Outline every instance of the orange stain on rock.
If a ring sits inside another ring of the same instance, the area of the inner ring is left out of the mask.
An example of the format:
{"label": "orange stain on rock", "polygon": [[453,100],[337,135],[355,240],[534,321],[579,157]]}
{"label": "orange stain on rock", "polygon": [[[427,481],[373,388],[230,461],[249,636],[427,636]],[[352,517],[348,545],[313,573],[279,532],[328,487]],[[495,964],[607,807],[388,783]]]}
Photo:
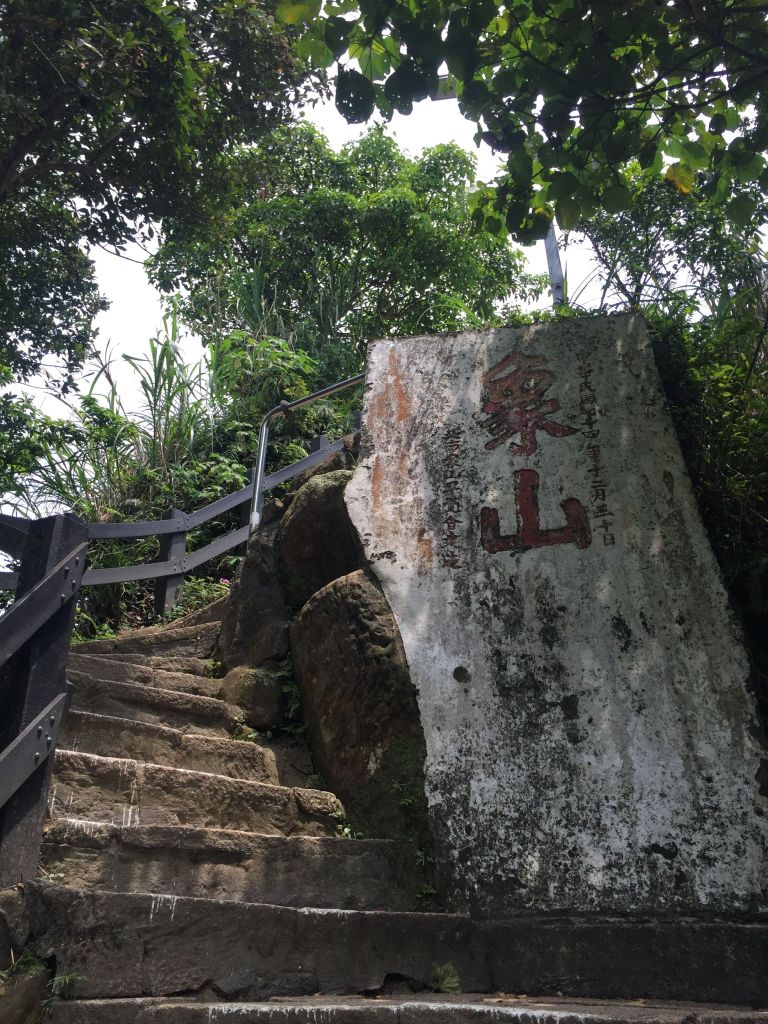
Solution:
{"label": "orange stain on rock", "polygon": [[389,383],[394,393],[395,407],[395,417],[398,422],[402,422],[408,419],[411,413],[408,395],[403,383],[400,362],[394,347],[389,353]]}
{"label": "orange stain on rock", "polygon": [[397,422],[403,422],[410,418],[411,412],[409,397],[403,381],[402,372],[399,358],[395,349],[390,349],[388,356],[388,370],[386,381],[380,386],[378,391],[370,400],[368,406],[368,422],[372,424],[378,421],[387,423],[393,420]]}
{"label": "orange stain on rock", "polygon": [[372,502],[374,513],[378,512],[381,507],[382,497],[383,469],[379,457],[376,455],[372,476]]}

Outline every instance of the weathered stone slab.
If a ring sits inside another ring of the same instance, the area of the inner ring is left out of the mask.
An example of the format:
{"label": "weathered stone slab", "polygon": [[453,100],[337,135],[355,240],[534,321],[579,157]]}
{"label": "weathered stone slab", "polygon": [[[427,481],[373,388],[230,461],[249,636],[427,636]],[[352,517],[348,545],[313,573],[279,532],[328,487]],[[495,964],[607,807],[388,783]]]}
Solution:
{"label": "weathered stone slab", "polygon": [[380,987],[388,975],[404,975],[425,986],[431,979],[436,965],[452,962],[467,989],[487,990],[488,972],[484,957],[474,945],[469,919],[454,915],[420,914],[308,909],[157,895],[90,892],[33,883],[26,886],[23,895],[28,907],[36,952],[56,949],[59,972],[78,976],[70,994],[78,999],[162,995],[211,991],[224,999],[255,999],[320,991],[363,991]]}
{"label": "weathered stone slab", "polygon": [[362,460],[346,493],[350,513],[398,622],[419,702],[427,747],[426,786],[439,860],[458,905],[492,916],[523,911],[753,911],[765,905],[768,828],[764,756],[747,683],[748,664],[700,518],[661,393],[645,326],[640,318],[621,316],[438,337],[382,340],[370,346]]}
{"label": "weathered stone slab", "polygon": [[195,734],[155,724],[70,710],[65,719],[59,738],[59,748],[113,758],[127,758],[139,761],[218,774],[240,779],[271,783],[279,782],[275,752],[256,743]]}
{"label": "weathered stone slab", "polygon": [[69,887],[128,892],[141,892],[291,906],[349,909],[408,910],[408,900],[398,881],[400,851],[389,841],[343,839],[335,837],[264,835],[235,830],[190,828],[181,826],[135,826],[131,828],[66,819],[52,822],[44,834],[43,859],[47,878],[65,881]]}
{"label": "weathered stone slab", "polygon": [[230,736],[242,717],[240,709],[229,705],[217,698],[205,697],[196,694],[165,690],[159,687],[108,680],[99,680],[73,674],[75,682],[72,705],[76,710],[172,727],[214,736]]}
{"label": "weathered stone slab", "polygon": [[231,669],[220,682],[221,696],[229,703],[240,707],[244,712],[247,723],[257,729],[269,729],[282,725],[284,714],[284,688],[291,678],[290,662],[265,665],[258,668],[239,666]]}
{"label": "weathered stone slab", "polygon": [[304,790],[122,759],[58,750],[56,754],[55,771],[49,802],[51,818],[76,818],[95,823],[112,823],[124,826],[153,825],[176,825],[203,828],[238,829],[269,834],[294,834],[323,835],[332,834],[344,809],[333,794],[318,790]]}
{"label": "weathered stone slab", "polygon": [[88,655],[122,654],[144,654],[154,657],[169,653],[176,657],[185,657],[199,659],[208,658],[218,638],[220,626],[218,620],[192,625],[180,626],[175,623],[165,626],[126,631],[111,639],[90,641],[74,645],[72,649],[73,653]]}

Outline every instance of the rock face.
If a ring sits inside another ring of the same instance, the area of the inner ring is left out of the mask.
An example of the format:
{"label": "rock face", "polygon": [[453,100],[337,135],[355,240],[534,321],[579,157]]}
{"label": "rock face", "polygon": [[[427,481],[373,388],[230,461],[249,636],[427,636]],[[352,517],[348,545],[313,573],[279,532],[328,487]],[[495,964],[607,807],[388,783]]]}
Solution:
{"label": "rock face", "polygon": [[[347,511],[343,493],[352,475],[346,468],[352,456],[346,450],[320,466],[279,503],[269,505],[263,524],[250,540],[247,555],[224,612],[219,651],[227,672],[219,692],[225,701],[242,708],[249,726],[270,730],[290,715],[292,677],[300,689],[303,716],[316,772],[344,798],[345,809],[355,831],[376,837],[405,839],[410,852],[424,858],[432,846],[427,824],[423,767],[426,750],[415,695],[397,626],[381,591],[367,570],[360,540]],[[423,871],[402,862],[403,883],[411,889],[427,880]]]}
{"label": "rock face", "polygon": [[268,729],[281,725],[283,718],[284,697],[283,689],[292,676],[290,665],[280,664],[254,668],[239,666],[230,670],[222,681],[221,695],[224,700],[243,709],[247,723],[257,729]]}
{"label": "rock face", "polygon": [[418,845],[427,845],[423,766],[426,753],[415,694],[397,626],[383,594],[366,572],[359,570],[334,581],[313,595],[302,609],[292,625],[292,647],[294,666],[300,686],[308,737],[318,771],[340,797],[352,822],[361,822],[377,836],[406,837]]}
{"label": "rock face", "polygon": [[249,540],[245,559],[233,584],[229,599],[223,614],[219,639],[219,649],[223,665],[229,669],[239,666],[257,667],[267,661],[283,659],[288,654],[290,611],[286,605],[275,558],[274,544],[279,523],[273,522],[254,532]]}
{"label": "rock face", "polygon": [[350,522],[344,501],[344,490],[352,475],[349,471],[339,470],[313,477],[300,488],[280,523],[277,536],[277,560],[287,603],[294,609],[300,609],[310,597],[328,583],[364,565],[362,549],[355,531]]}
{"label": "rock face", "polygon": [[350,513],[400,629],[417,696],[427,745],[426,786],[441,868],[457,905],[485,915],[534,912],[751,913],[765,908],[768,829],[765,754],[747,686],[748,666],[663,402],[647,333],[641,318],[618,317],[438,337],[382,340],[370,346],[362,459],[346,494]]}

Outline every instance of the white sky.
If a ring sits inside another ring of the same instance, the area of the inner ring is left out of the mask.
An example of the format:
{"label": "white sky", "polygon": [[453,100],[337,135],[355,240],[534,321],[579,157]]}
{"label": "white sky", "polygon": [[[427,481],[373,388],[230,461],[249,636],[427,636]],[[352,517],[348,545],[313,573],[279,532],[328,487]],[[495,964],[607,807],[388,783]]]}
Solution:
{"label": "white sky", "polygon": [[[113,369],[122,389],[122,398],[127,410],[135,405],[137,394],[133,377],[127,365],[118,357],[123,354],[140,355],[146,352],[146,341],[158,332],[162,324],[162,308],[160,296],[150,285],[140,264],[108,253],[98,248],[92,251],[100,289],[111,303],[109,310],[99,315],[96,322],[99,331],[98,348],[103,353],[107,345],[114,359]],[[415,156],[423,149],[444,142],[453,141],[477,155],[479,179],[489,181],[494,175],[498,159],[484,143],[477,148],[474,141],[475,126],[460,114],[456,100],[424,101],[416,105],[409,116],[395,114],[387,129],[408,154]],[[303,116],[319,127],[336,149],[363,134],[370,125],[349,125],[337,112],[331,101],[304,110]],[[589,252],[572,244],[566,254],[561,255],[571,294],[591,271]],[[529,270],[534,273],[548,273],[544,245],[540,242],[526,249]],[[199,359],[202,349],[197,339],[187,338],[183,345],[184,354],[191,361]],[[142,260],[145,252],[133,244],[124,251],[133,260]],[[53,414],[62,410],[46,399],[44,405]],[[548,295],[540,304],[549,305]]]}

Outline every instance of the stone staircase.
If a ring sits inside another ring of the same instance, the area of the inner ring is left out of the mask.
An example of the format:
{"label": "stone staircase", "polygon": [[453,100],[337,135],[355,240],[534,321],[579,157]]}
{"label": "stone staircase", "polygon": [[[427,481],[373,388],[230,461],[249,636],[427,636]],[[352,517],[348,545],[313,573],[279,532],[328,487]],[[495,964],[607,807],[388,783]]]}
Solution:
{"label": "stone staircase", "polygon": [[[309,787],[307,753],[280,741],[233,739],[242,717],[239,709],[224,702],[210,659],[220,625],[214,621],[148,630],[75,647],[68,667],[75,694],[57,754],[39,881],[23,886],[23,924],[33,949],[68,981],[67,998],[51,1007],[53,1024],[213,1024],[222,1020],[253,1024],[390,1024],[474,1024],[491,1020],[549,1024],[683,1024],[768,1023],[768,1013],[698,1006],[682,1004],[622,1003],[488,994],[516,974],[500,964],[542,960],[523,923],[513,927],[476,924],[463,915],[414,912],[402,847],[391,840],[342,838],[343,809],[334,794]],[[446,977],[474,996],[439,994]],[[554,951],[563,941],[554,922],[550,941]]]}
{"label": "stone staircase", "polygon": [[75,693],[57,753],[39,881],[25,887],[25,909],[37,951],[55,957],[57,973],[71,978],[70,999],[55,1006],[56,1022],[133,1022],[147,1019],[175,1021],[181,1011],[212,1020],[216,1012],[234,1012],[236,1000],[330,991],[377,990],[389,976],[411,976],[428,983],[436,964],[461,959],[465,977],[475,989],[487,985],[483,962],[472,954],[468,920],[458,916],[408,913],[410,898],[401,880],[403,851],[391,840],[342,838],[343,807],[333,794],[307,786],[307,753],[277,742],[234,739],[243,712],[221,699],[221,680],[212,677],[210,657],[218,636],[219,622],[138,631],[115,640],[88,643],[74,648],[68,668]]}

